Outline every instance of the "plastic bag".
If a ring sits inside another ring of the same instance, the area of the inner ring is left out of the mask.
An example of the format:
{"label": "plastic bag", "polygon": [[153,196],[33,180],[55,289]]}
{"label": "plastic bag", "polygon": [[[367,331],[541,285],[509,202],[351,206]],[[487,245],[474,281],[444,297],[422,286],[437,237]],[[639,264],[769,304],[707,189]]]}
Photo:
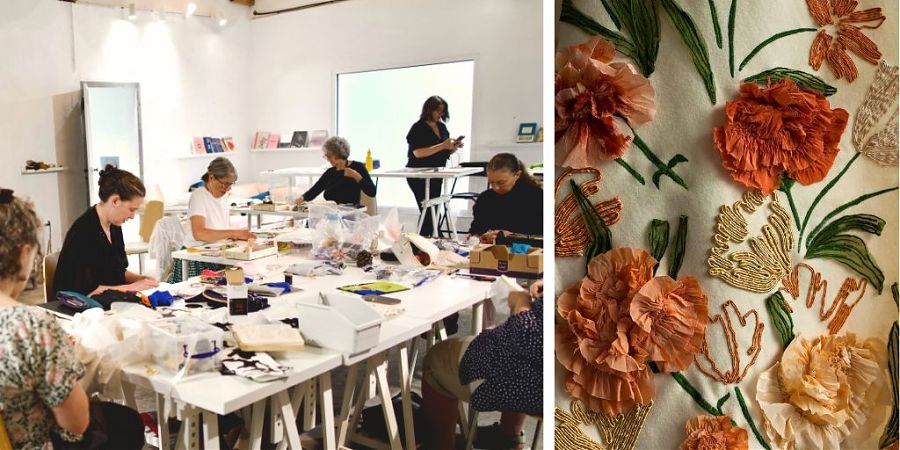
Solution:
{"label": "plastic bag", "polygon": [[510,312],[508,301],[508,297],[511,292],[520,291],[526,291],[513,280],[502,275],[491,284],[489,292],[492,303],[496,312],[494,323],[501,323],[509,316]]}
{"label": "plastic bag", "polygon": [[369,216],[363,211],[342,206],[328,205],[310,205],[309,226],[316,231],[316,238],[310,253],[313,258],[336,261],[347,260],[354,260],[360,251],[365,250],[373,251],[377,241],[380,216]]}

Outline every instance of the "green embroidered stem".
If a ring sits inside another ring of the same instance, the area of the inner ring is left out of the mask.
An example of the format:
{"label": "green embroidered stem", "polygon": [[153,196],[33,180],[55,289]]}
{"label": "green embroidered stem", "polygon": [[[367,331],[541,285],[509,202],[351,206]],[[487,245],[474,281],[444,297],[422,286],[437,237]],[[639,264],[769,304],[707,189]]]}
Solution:
{"label": "green embroidered stem", "polygon": [[[653,163],[658,169],[658,173],[668,176],[671,179],[677,184],[687,190],[688,189],[682,178],[676,173],[672,169],[674,165],[669,166],[662,162],[632,128],[634,135],[634,143],[641,151],[647,159]],[[681,161],[675,161],[676,164]],[[658,182],[656,187],[659,188]]]}
{"label": "green embroidered stem", "polygon": [[614,160],[621,166],[638,181],[641,185],[645,185],[645,180],[642,175],[633,168],[625,161],[621,157]]}
{"label": "green embroidered stem", "polygon": [[[898,424],[900,424],[900,418],[898,418],[898,407],[897,403],[898,391],[898,323],[896,320],[893,324],[888,337],[887,347],[888,355],[888,370],[890,377],[890,384],[892,393],[893,405],[892,411],[879,442],[879,449],[886,449],[900,440],[900,436],[898,436]],[[896,287],[896,283],[892,286]]]}
{"label": "green embroidered stem", "polygon": [[617,29],[621,30],[622,26],[621,22],[617,14],[614,10],[612,6],[609,2],[609,0],[601,0],[601,3],[604,9],[610,17],[613,23]]}
{"label": "green embroidered stem", "polygon": [[755,436],[757,440],[765,450],[772,450],[767,443],[763,438],[756,425],[745,402],[744,398],[739,387],[740,386],[735,386],[735,392],[743,414]]}
{"label": "green embroidered stem", "polygon": [[737,0],[732,0],[730,8],[728,26],[729,62],[729,67],[730,75],[734,78],[734,36],[736,13],[736,6]]}
{"label": "green embroidered stem", "polygon": [[668,246],[669,234],[669,224],[667,221],[658,219],[653,219],[650,226],[650,230],[648,234],[648,247],[652,256],[656,259],[656,262],[653,269],[653,274],[655,275],[659,266],[661,259],[664,255]]}
{"label": "green embroidered stem", "polygon": [[800,252],[804,231],[813,211],[817,205],[825,195],[849,169],[850,167],[861,154],[857,151],[854,155],[837,176],[830,181],[818,194],[810,206],[799,230],[797,248]]}
{"label": "green embroidered stem", "polygon": [[[671,375],[675,380],[693,399],[700,407],[709,413],[714,416],[721,416],[725,415],[720,408],[715,407],[705,400],[697,390],[680,372],[672,372]],[[733,419],[731,419],[732,425],[737,426]],[[652,367],[656,367],[651,361]]]}
{"label": "green embroidered stem", "polygon": [[799,231],[800,225],[800,221],[796,206],[793,198],[791,192],[791,187],[795,184],[795,180],[788,178],[783,178],[780,185],[779,190],[785,193],[788,199],[790,208],[792,212],[795,224],[795,228],[796,226]]}
{"label": "green embroidered stem", "polygon": [[819,224],[810,232],[807,244],[807,248],[809,248],[809,240],[813,239],[827,222],[833,217],[847,209],[857,205],[870,198],[889,192],[897,190],[897,186],[892,188],[887,188],[860,196],[840,206],[825,216]]}
{"label": "green embroidered stem", "polygon": [[723,44],[722,41],[722,35],[716,9],[715,2],[714,0],[708,0],[709,5],[712,19],[717,47],[721,49]]}
{"label": "green embroidered stem", "polygon": [[671,253],[672,258],[671,259],[668,274],[671,278],[676,279],[680,270],[683,260],[686,248],[686,243],[688,223],[688,217],[682,214],[679,218],[679,224],[675,236]]}
{"label": "green embroidered stem", "polygon": [[563,0],[561,8],[560,22],[568,23],[575,26],[589,34],[594,35],[598,35],[612,42],[615,46],[616,50],[637,63],[639,63],[634,45],[623,35],[607,28],[592,19],[579,10],[573,5],[572,0]]}
{"label": "green embroidered stem", "polygon": [[743,70],[744,68],[755,55],[765,47],[771,43],[777,40],[794,34],[806,32],[815,32],[819,30],[816,28],[798,28],[777,33],[763,41],[754,48],[744,59],[739,66],[738,71]]}

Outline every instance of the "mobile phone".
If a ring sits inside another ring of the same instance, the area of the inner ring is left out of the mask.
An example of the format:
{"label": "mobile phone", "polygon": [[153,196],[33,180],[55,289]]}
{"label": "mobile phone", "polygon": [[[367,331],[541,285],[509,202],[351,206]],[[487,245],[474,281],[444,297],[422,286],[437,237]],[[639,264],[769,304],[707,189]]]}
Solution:
{"label": "mobile phone", "polygon": [[456,140],[457,142],[462,141],[465,137],[465,135],[460,135]]}
{"label": "mobile phone", "polygon": [[387,305],[393,305],[400,304],[401,300],[396,298],[380,295],[363,295],[363,300],[371,302],[376,303]]}

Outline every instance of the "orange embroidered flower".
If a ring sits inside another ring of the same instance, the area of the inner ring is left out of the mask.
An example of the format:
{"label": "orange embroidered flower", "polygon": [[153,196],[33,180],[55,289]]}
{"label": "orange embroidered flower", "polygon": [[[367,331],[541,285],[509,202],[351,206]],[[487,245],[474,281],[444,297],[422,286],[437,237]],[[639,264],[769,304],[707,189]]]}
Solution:
{"label": "orange embroidered flower", "polygon": [[643,286],[633,299],[630,308],[630,316],[637,326],[647,334],[650,345],[649,360],[657,362],[659,369],[666,372],[682,371],[688,368],[703,345],[708,313],[708,299],[698,281],[693,277],[683,277],[677,281],[667,276],[661,276],[653,279]]}
{"label": "orange embroidered flower", "polygon": [[595,166],[602,161],[619,158],[624,154],[632,139],[628,126],[637,127],[653,119],[655,112],[653,88],[649,81],[635,70],[631,64],[612,61],[615,51],[613,45],[599,37],[594,37],[583,43],[560,50],[556,55],[555,103],[556,107],[556,163],[564,167],[581,168]]}
{"label": "orange embroidered flower", "polygon": [[571,286],[557,300],[558,313],[566,321],[557,326],[555,343],[557,359],[566,368],[565,387],[572,396],[583,401],[591,410],[611,414],[621,413],[639,404],[647,404],[655,397],[655,389],[648,361],[659,361],[664,372],[686,369],[700,348],[707,320],[706,297],[696,280],[690,277],[677,281],[665,277],[651,278],[655,261],[647,251],[628,248],[617,248],[590,260],[588,274],[579,285]]}
{"label": "orange embroidered flower", "polygon": [[729,416],[714,416],[704,415],[692,418],[686,423],[685,428],[687,435],[686,439],[679,445],[679,450],[748,450],[748,433],[744,428],[732,426]]}
{"label": "orange embroidered flower", "polygon": [[766,196],[779,187],[783,175],[806,185],[821,181],[827,174],[839,150],[838,145],[849,118],[847,111],[839,108],[831,109],[829,102],[821,93],[801,90],[791,79],[784,79],[764,89],[752,83],[742,83],[737,99],[726,103],[726,124],[713,130],[714,145],[722,157],[724,166],[734,180],[748,187],[760,189]]}
{"label": "orange embroidered flower", "polygon": [[[858,2],[850,0],[831,0],[831,9],[829,10],[828,0],[806,0],[809,12],[821,28],[810,47],[809,66],[818,71],[823,61],[826,61],[837,79],[846,77],[850,83],[857,78],[857,69],[847,52],[848,50],[871,64],[877,64],[882,55],[875,43],[862,33],[861,29],[878,29],[885,20],[880,8],[872,8],[855,12]],[[836,39],[825,30],[825,25],[833,25],[837,35]],[[852,24],[865,24],[874,22],[878,24],[857,26]],[[834,17],[838,18],[835,24]]]}

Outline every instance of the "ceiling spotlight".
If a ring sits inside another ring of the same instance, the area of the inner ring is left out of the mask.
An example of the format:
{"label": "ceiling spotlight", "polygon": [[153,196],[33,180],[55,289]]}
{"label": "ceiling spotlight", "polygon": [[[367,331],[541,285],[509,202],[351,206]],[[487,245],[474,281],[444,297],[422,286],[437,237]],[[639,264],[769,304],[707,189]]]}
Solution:
{"label": "ceiling spotlight", "polygon": [[130,3],[129,5],[128,12],[128,19],[132,21],[136,20],[137,16],[136,7],[134,3]]}
{"label": "ceiling spotlight", "polygon": [[219,27],[225,27],[228,23],[228,19],[226,15],[221,11],[217,11],[214,15],[213,17],[217,22]]}
{"label": "ceiling spotlight", "polygon": [[192,16],[196,11],[197,9],[197,4],[193,2],[191,2],[187,4],[185,11],[185,17],[188,18]]}

